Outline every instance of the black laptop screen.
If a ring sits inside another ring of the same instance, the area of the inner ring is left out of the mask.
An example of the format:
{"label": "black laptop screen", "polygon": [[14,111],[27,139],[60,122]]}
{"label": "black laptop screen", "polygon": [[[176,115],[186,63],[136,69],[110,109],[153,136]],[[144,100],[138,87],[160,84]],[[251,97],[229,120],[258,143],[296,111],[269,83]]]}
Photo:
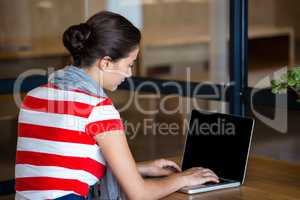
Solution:
{"label": "black laptop screen", "polygon": [[209,168],[215,172],[218,176],[223,178],[242,181],[244,173],[246,161],[252,133],[253,120],[249,118],[243,118],[230,115],[215,113],[201,113],[193,109],[190,121],[184,156],[182,166],[183,170],[193,167],[201,166],[202,167]]}

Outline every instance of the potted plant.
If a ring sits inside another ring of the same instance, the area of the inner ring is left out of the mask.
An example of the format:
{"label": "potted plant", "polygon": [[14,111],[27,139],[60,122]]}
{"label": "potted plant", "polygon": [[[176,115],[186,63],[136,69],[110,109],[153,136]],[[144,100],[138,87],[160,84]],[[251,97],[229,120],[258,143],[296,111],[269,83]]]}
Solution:
{"label": "potted plant", "polygon": [[281,75],[279,79],[275,79],[271,81],[271,85],[272,91],[274,94],[277,94],[287,90],[288,89],[294,91],[298,96],[297,102],[299,102],[300,104],[300,67],[295,67],[289,70],[285,74]]}

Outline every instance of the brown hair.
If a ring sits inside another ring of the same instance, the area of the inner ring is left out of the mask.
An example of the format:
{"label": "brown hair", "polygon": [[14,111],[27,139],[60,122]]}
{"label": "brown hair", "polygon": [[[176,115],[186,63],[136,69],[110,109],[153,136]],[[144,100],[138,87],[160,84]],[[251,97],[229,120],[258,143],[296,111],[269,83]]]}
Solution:
{"label": "brown hair", "polygon": [[88,19],[86,23],[83,23],[69,27],[63,34],[63,41],[64,45],[72,55],[74,61],[74,65],[80,67],[86,67],[91,65],[99,58],[103,58],[104,56],[108,56],[114,61],[123,58],[127,57],[130,52],[139,45],[141,38],[141,34],[139,30],[129,21],[124,17],[118,14],[111,12],[107,11],[103,11],[96,14],[89,19]]}

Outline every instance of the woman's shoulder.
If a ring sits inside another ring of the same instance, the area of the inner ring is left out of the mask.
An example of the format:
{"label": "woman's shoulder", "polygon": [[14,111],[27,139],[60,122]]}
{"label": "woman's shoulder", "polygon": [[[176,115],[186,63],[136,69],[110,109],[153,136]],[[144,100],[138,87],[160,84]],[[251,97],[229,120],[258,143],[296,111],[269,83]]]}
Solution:
{"label": "woman's shoulder", "polygon": [[95,106],[103,104],[112,104],[112,102],[110,98],[93,94],[79,89],[66,90],[62,88],[60,88],[54,84],[52,83],[49,83],[42,85],[28,92],[26,96],[34,97],[37,98],[50,100],[65,101],[73,101],[91,105]]}

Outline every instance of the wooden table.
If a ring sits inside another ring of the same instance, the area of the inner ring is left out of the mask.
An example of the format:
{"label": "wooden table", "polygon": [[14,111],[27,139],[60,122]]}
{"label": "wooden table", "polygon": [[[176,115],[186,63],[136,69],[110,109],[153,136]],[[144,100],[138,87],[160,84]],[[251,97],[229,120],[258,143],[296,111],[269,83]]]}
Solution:
{"label": "wooden table", "polygon": [[243,186],[238,188],[219,190],[211,192],[197,194],[193,195],[189,195],[177,192],[168,196],[163,200],[233,200],[269,200],[300,200],[300,164],[295,164],[284,161],[279,161],[261,157],[251,157],[249,160],[247,173],[246,180]]}

